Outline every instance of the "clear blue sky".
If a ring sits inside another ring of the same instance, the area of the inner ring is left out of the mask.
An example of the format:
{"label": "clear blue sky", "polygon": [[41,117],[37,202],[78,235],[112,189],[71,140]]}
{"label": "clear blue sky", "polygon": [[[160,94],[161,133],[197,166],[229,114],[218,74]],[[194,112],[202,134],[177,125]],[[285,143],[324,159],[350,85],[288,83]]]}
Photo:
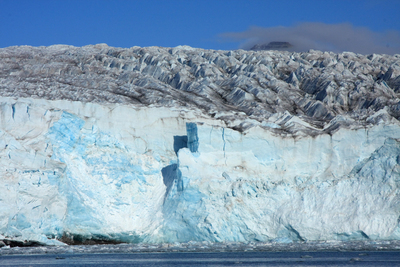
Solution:
{"label": "clear blue sky", "polygon": [[199,0],[195,1],[171,0],[70,0],[0,0],[0,47],[19,45],[46,46],[54,44],[65,44],[77,46],[100,43],[106,43],[110,46],[123,47],[142,46],[154,46],[173,47],[181,45],[210,49],[237,49],[244,40],[223,38],[224,33],[247,32],[252,26],[265,28],[281,26],[293,27],[297,24],[307,22],[319,22],[327,24],[349,23],[355,27],[366,27],[369,31],[382,33],[391,30],[396,34],[400,32],[400,0],[287,0]]}

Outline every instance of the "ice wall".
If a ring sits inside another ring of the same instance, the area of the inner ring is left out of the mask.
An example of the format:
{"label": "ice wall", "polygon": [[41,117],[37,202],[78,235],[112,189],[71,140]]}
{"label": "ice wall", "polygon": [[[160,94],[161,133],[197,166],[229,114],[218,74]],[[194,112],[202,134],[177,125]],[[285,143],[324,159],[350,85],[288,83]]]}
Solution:
{"label": "ice wall", "polygon": [[182,174],[183,190],[172,192],[168,197],[169,202],[168,211],[166,240],[178,241],[201,240],[224,241],[263,241],[274,240],[278,241],[380,239],[398,239],[400,163],[400,143],[398,126],[381,126],[353,131],[340,131],[332,136],[321,136],[317,138],[305,138],[300,140],[284,139],[255,131],[242,136],[228,129],[216,129],[205,127],[199,137],[199,153],[192,153],[187,149],[179,150],[179,168]]}
{"label": "ice wall", "polygon": [[17,99],[2,97],[0,102],[0,237],[21,240],[36,240],[43,243],[56,244],[60,241],[91,239],[131,242],[184,242],[192,240],[225,241],[260,241],[275,240],[283,242],[294,240],[400,239],[398,220],[400,213],[399,197],[400,169],[400,124],[395,118],[364,127],[343,127],[334,133],[314,136],[283,136],[267,129],[275,127],[272,123],[267,127],[255,126],[242,133],[227,127],[219,118],[212,118],[194,109],[151,107],[136,108],[128,105],[86,103],[69,101],[49,101],[41,99]]}
{"label": "ice wall", "polygon": [[177,160],[174,148],[174,136],[186,136],[186,128],[185,119],[197,117],[194,113],[161,108],[136,110],[126,106],[104,106],[65,101],[46,101],[42,100],[1,98],[0,145],[1,149],[0,168],[0,234],[7,237],[46,242],[47,238],[77,236],[130,241],[138,241],[151,234],[162,219],[162,206],[166,192],[166,187],[161,170]]}

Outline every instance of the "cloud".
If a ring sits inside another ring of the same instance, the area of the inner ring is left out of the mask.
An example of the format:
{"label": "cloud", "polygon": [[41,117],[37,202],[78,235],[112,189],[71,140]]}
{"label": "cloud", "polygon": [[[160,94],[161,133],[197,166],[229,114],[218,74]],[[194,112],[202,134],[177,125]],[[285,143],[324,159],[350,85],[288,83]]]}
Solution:
{"label": "cloud", "polygon": [[375,32],[365,27],[355,27],[348,23],[336,24],[330,24],[311,22],[296,25],[291,27],[271,27],[267,28],[257,27],[251,27],[247,30],[243,32],[235,32],[225,33],[220,35],[223,39],[243,42],[239,47],[245,49],[249,49],[256,44],[262,44],[277,41],[288,42],[293,45],[290,51],[302,52],[311,49],[326,51],[340,52],[347,51],[364,54],[378,53],[383,54],[395,54],[400,53],[400,31]]}

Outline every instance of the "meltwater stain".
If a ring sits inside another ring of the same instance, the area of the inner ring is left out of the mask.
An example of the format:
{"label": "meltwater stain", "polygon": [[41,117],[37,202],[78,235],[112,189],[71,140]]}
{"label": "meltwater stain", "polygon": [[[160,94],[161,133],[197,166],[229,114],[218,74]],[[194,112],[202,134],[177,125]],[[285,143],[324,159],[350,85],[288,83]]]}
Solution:
{"label": "meltwater stain", "polygon": [[182,176],[181,172],[178,167],[178,164],[172,164],[165,167],[161,170],[163,178],[164,185],[166,186],[166,192],[164,198],[164,203],[166,198],[171,190],[173,185],[176,183],[177,189],[178,193],[179,192],[183,191],[183,185]]}
{"label": "meltwater stain", "polygon": [[187,135],[183,136],[174,136],[174,142],[173,147],[174,145],[174,151],[177,156],[178,151],[182,148],[187,148],[188,146],[188,139]]}
{"label": "meltwater stain", "polygon": [[198,152],[199,142],[197,124],[195,123],[186,123],[187,139],[187,147],[189,148],[192,153]]}
{"label": "meltwater stain", "polygon": [[[179,150],[183,148],[189,148],[192,153],[198,152],[199,140],[198,141],[197,124],[195,123],[186,123],[186,127],[187,135],[185,136],[174,136],[173,148],[176,155],[177,155]],[[166,192],[164,198],[164,203],[166,198],[171,190],[173,185],[176,184],[178,193],[184,190],[183,185],[182,176],[181,172],[177,163],[175,163],[162,168],[161,172],[163,177],[164,184],[166,187]]]}

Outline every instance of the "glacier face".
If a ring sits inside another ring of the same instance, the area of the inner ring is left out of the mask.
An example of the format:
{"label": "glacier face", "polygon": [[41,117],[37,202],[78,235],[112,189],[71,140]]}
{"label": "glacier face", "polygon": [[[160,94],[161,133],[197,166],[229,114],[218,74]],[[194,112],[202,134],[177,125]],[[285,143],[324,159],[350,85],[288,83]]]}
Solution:
{"label": "glacier face", "polygon": [[308,240],[398,239],[400,168],[400,126],[398,122],[384,123],[361,129],[342,129],[331,135],[326,134],[313,137],[284,138],[260,127],[254,127],[243,133],[228,128],[220,121],[189,111],[154,108],[138,109],[128,106],[28,99],[1,98],[1,184],[0,232],[5,237],[54,244],[66,237],[96,238],[133,242],[231,241]]}
{"label": "glacier face", "polygon": [[167,109],[156,109],[136,110],[125,106],[119,107],[105,107],[77,102],[61,101],[53,103],[37,100],[15,101],[7,98],[2,104],[1,135],[2,139],[1,210],[1,231],[3,235],[31,240],[43,240],[46,235],[60,238],[60,234],[112,236],[112,238],[133,241],[142,236],[148,235],[161,219],[161,208],[166,192],[161,170],[176,158],[174,150],[173,137],[186,132],[182,117],[195,115]]}
{"label": "glacier face", "polygon": [[342,54],[323,53],[315,50],[308,53],[225,51],[216,51],[188,48],[141,48],[121,49],[98,45],[81,48],[57,46],[43,48],[17,47],[0,49],[0,215],[0,239],[34,240],[47,244],[74,243],[89,239],[129,242],[248,241],[268,241],[400,239],[399,219],[400,145],[399,56]]}

